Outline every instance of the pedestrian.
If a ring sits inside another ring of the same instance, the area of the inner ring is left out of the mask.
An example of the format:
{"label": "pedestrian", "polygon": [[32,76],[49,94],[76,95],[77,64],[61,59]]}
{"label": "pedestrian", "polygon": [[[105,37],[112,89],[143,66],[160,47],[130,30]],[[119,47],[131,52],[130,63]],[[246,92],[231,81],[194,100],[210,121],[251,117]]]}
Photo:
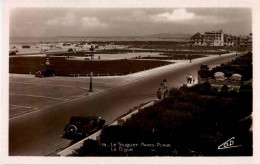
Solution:
{"label": "pedestrian", "polygon": [[191,81],[191,77],[189,73],[187,76],[187,83],[188,85]]}
{"label": "pedestrian", "polygon": [[193,85],[195,82],[195,77],[193,77]]}
{"label": "pedestrian", "polygon": [[165,99],[168,95],[168,90],[166,89],[164,93],[164,97]]}
{"label": "pedestrian", "polygon": [[160,87],[157,92],[157,97],[160,101],[161,97],[161,92]]}
{"label": "pedestrian", "polygon": [[160,85],[162,89],[164,85],[163,80],[160,84]]}
{"label": "pedestrian", "polygon": [[190,73],[189,75],[189,82],[191,85],[192,81],[192,77]]}
{"label": "pedestrian", "polygon": [[188,73],[186,78],[187,82],[188,84],[189,82],[189,75]]}
{"label": "pedestrian", "polygon": [[163,82],[162,80],[163,86],[166,90],[167,86],[167,82],[165,78],[164,78]]}

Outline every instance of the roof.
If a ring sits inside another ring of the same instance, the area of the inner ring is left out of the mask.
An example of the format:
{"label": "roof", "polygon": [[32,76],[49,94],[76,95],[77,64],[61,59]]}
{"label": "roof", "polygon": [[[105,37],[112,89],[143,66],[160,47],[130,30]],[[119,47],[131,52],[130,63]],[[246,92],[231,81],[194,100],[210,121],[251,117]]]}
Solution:
{"label": "roof", "polygon": [[231,76],[233,77],[242,77],[242,75],[236,73]]}
{"label": "roof", "polygon": [[216,76],[223,76],[226,75],[222,72],[217,72],[213,75]]}

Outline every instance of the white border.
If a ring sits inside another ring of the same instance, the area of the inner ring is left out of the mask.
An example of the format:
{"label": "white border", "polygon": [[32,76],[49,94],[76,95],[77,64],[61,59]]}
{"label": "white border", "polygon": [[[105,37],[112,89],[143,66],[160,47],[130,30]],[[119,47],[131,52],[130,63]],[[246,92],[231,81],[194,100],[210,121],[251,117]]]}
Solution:
{"label": "white border", "polygon": [[[1,137],[0,158],[0,162],[6,164],[260,164],[260,146],[259,142],[260,136],[259,130],[260,120],[260,114],[259,110],[260,104],[259,100],[260,92],[260,77],[259,73],[260,59],[260,1],[256,0],[220,0],[222,1],[212,0],[208,1],[204,0],[158,0],[90,0],[86,1],[80,0],[69,0],[65,1],[55,0],[8,0],[6,1],[2,1],[2,33],[1,68],[1,123]],[[253,78],[254,98],[253,111],[254,139],[253,143],[254,157],[194,157],[196,158],[188,157],[108,157],[104,158],[98,157],[67,157],[63,158],[59,157],[21,157],[17,156],[13,157],[8,157],[8,106],[9,104],[8,91],[9,77],[8,70],[9,57],[5,54],[8,54],[9,40],[9,10],[16,7],[94,7],[92,8],[99,7],[110,8],[114,7],[127,8],[138,8],[142,7],[157,8],[167,8],[190,7],[206,8],[209,7],[231,7],[240,8],[247,7],[252,8],[253,36],[253,51],[254,55],[253,59],[254,71]]]}

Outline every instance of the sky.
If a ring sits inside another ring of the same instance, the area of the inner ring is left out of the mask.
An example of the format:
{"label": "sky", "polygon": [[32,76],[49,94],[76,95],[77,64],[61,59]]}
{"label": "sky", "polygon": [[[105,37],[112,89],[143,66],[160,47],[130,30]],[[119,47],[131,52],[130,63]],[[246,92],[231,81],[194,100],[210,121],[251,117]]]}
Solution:
{"label": "sky", "polygon": [[246,35],[252,32],[252,22],[251,9],[247,8],[16,8],[11,10],[10,17],[10,37],[44,37],[67,36],[76,36],[80,37],[93,36],[139,36],[156,34],[160,33],[185,34],[194,34],[198,32],[203,33],[206,31],[214,31],[223,29],[224,33],[236,35]]}

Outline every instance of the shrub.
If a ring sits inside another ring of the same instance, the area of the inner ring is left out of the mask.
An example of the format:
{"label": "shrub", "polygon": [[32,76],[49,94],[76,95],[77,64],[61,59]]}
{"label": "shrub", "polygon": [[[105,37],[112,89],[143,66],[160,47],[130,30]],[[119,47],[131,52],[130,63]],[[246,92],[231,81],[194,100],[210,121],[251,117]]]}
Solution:
{"label": "shrub", "polygon": [[219,92],[219,96],[222,97],[227,97],[229,92],[228,90],[228,86],[226,84],[221,87],[221,91]]}
{"label": "shrub", "polygon": [[[241,97],[227,98],[223,98],[211,96],[207,96],[192,92],[180,90],[175,88],[170,90],[170,97],[164,99],[153,106],[146,108],[128,119],[124,125],[120,126],[111,126],[103,129],[100,138],[101,143],[135,143],[140,144],[141,142],[148,143],[166,143],[172,146],[168,148],[151,148],[147,147],[143,148],[134,148],[134,151],[128,152],[111,152],[110,148],[103,148],[99,149],[96,143],[83,144],[87,147],[90,146],[84,154],[89,154],[91,147],[93,148],[94,153],[98,153],[107,156],[166,156],[188,156],[201,155],[205,156],[224,155],[248,155],[252,154],[252,141],[251,136],[248,130],[252,123],[241,122],[239,121],[252,113],[252,103],[250,103],[250,97],[246,98],[248,95]],[[228,150],[221,152],[216,147],[231,136],[242,139],[241,144],[244,148],[240,148],[237,150]],[[197,85],[194,89],[196,89],[200,86],[204,87],[200,92],[208,94],[209,90],[211,94],[217,91],[216,87],[210,90],[210,84],[206,83],[201,85]],[[240,91],[250,91],[250,86],[242,86]],[[221,89],[222,93],[228,92],[228,88],[225,84]]]}
{"label": "shrub", "polygon": [[94,140],[89,139],[85,141],[83,145],[83,147],[82,147],[77,151],[77,155],[80,156],[97,156],[101,154],[101,149],[98,142]]}
{"label": "shrub", "polygon": [[213,89],[212,87],[211,94],[211,95],[216,96],[217,96],[218,92],[218,89],[214,87]]}
{"label": "shrub", "polygon": [[236,97],[237,95],[237,90],[233,89],[231,91],[230,89],[229,96],[232,97]]}
{"label": "shrub", "polygon": [[201,89],[200,94],[205,95],[209,95],[211,92],[211,84],[209,82],[205,82],[201,85]]}

